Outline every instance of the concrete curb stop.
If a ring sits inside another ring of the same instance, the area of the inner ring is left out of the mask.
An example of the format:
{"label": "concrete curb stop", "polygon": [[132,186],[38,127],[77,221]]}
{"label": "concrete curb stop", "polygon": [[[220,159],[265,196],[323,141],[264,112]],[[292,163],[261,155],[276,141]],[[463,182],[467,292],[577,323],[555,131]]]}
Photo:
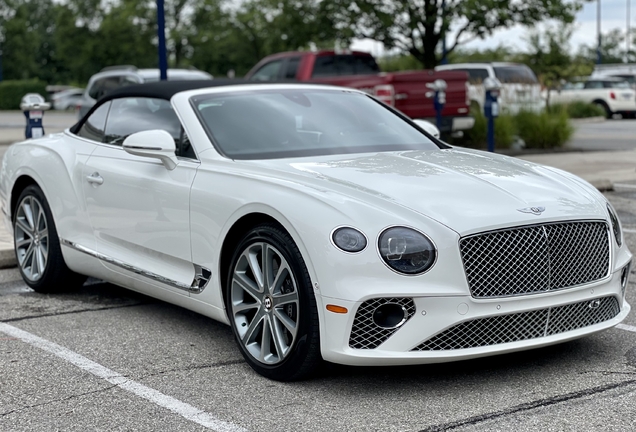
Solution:
{"label": "concrete curb stop", "polygon": [[590,182],[591,184],[601,192],[613,191],[614,189],[614,184],[608,179],[598,179],[600,180],[595,180]]}

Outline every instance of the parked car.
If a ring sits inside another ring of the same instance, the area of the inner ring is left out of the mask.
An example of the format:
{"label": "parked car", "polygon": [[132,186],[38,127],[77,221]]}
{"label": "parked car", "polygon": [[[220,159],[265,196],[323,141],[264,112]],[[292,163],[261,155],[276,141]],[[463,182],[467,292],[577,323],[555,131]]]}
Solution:
{"label": "parked car", "polygon": [[64,110],[75,109],[81,100],[84,93],[84,89],[78,88],[71,88],[69,89],[63,90],[52,94],[51,98],[52,104],[54,109],[59,110]]}
{"label": "parked car", "polygon": [[566,83],[562,88],[556,91],[551,91],[550,96],[550,103],[559,103],[566,104],[572,102],[583,102],[596,104],[604,109],[607,117],[612,118],[615,114],[619,114],[625,117],[633,117],[636,113],[636,91],[633,90],[628,82],[620,78],[604,77],[606,78],[591,78],[583,82]]}
{"label": "parked car", "polygon": [[592,78],[599,78],[610,77],[619,78],[628,82],[633,89],[636,90],[636,64],[604,64],[602,65],[596,65],[591,77]]}
{"label": "parked car", "polygon": [[469,97],[472,105],[482,110],[485,98],[484,80],[489,77],[498,79],[502,86],[499,98],[499,106],[502,111],[514,114],[521,110],[540,111],[545,108],[545,101],[541,95],[541,86],[534,72],[526,65],[516,63],[495,62],[491,63],[465,63],[442,65],[436,67],[435,71],[462,71],[469,74]]}
{"label": "parked car", "polygon": [[[77,105],[79,118],[82,118],[90,109],[100,97],[113,90],[122,87],[134,84],[145,83],[159,81],[160,77],[160,73],[159,69],[139,69],[133,66],[127,65],[113,66],[104,68],[98,73],[91,77],[82,98]],[[167,74],[168,80],[200,80],[213,79],[213,76],[208,73],[194,69],[168,69]]]}
{"label": "parked car", "polygon": [[455,132],[470,129],[474,124],[474,119],[470,116],[467,89],[467,78],[465,73],[421,71],[382,73],[374,58],[369,53],[357,51],[339,52],[325,50],[313,52],[287,52],[275,54],[264,58],[248,72],[245,79],[260,82],[287,80],[335,85],[359,89],[373,95],[387,104],[394,107],[413,119],[423,119],[435,123],[436,112],[433,103],[434,91],[427,86],[439,78],[445,80],[448,87],[446,93],[446,104],[443,110],[443,122],[440,129],[444,132]]}
{"label": "parked car", "polygon": [[409,118],[363,92],[339,87],[301,84],[249,84],[224,87],[222,82],[198,82],[140,84],[108,93],[77,125],[61,133],[12,145],[5,154],[0,175],[0,201],[6,221],[14,234],[18,267],[27,285],[43,293],[78,287],[89,275],[182,306],[230,325],[242,355],[253,369],[270,379],[291,380],[310,375],[322,359],[348,365],[406,365],[460,360],[545,346],[599,332],[620,323],[631,310],[624,297],[632,258],[613,207],[595,188],[570,173],[501,155],[452,147],[432,137]]}

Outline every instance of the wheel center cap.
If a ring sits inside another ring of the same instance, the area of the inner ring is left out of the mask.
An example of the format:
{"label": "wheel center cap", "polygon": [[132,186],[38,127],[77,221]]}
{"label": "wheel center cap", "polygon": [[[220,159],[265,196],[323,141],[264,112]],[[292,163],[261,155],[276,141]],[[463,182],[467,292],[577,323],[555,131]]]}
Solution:
{"label": "wheel center cap", "polygon": [[271,309],[273,305],[273,301],[271,297],[270,296],[266,296],[264,299],[263,303],[265,308],[267,311],[271,310]]}

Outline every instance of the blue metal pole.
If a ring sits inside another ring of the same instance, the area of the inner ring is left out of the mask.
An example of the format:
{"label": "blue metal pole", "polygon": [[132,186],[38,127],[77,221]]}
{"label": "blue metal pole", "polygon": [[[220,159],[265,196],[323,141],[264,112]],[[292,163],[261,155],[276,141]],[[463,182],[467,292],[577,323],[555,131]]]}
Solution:
{"label": "blue metal pole", "polygon": [[164,0],[157,0],[157,22],[158,44],[159,70],[160,68],[160,79],[163,81],[167,80],[167,55],[166,50],[165,27]]}
{"label": "blue metal pole", "polygon": [[446,7],[446,0],[442,0],[442,31],[443,31],[442,36],[442,56],[441,63],[442,65],[447,64],[448,64],[447,54],[446,35],[446,31],[444,30],[443,29],[444,23],[443,21],[445,17]]}
{"label": "blue metal pole", "polygon": [[601,0],[597,0],[597,35],[598,39],[597,44],[597,59],[596,63],[600,65],[602,61],[601,44],[602,39],[601,32]]}
{"label": "blue metal pole", "polygon": [[488,121],[487,142],[488,152],[494,152],[495,147],[494,130],[494,116],[490,115],[489,117],[488,115]]}

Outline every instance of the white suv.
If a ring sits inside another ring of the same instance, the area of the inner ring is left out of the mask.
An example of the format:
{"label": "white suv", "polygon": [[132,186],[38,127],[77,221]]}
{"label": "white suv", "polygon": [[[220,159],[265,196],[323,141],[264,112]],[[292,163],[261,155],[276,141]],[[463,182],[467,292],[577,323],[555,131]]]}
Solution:
{"label": "white suv", "polygon": [[[148,82],[159,81],[160,77],[160,73],[159,69],[137,69],[135,66],[124,65],[107,67],[91,77],[79,105],[78,115],[80,119],[86,114],[99,98],[110,91],[123,86]],[[206,72],[197,70],[183,69],[169,69],[167,72],[168,76],[168,80],[200,80],[213,79],[213,76]]]}
{"label": "white suv", "polygon": [[515,63],[495,62],[491,63],[471,63],[453,64],[437,66],[434,70],[454,70],[467,72],[469,76],[469,97],[472,105],[477,105],[483,110],[485,91],[483,83],[487,77],[496,78],[502,83],[502,87],[499,98],[499,103],[502,111],[514,114],[521,110],[542,111],[545,107],[545,101],[541,94],[541,86],[534,72],[527,65]]}

